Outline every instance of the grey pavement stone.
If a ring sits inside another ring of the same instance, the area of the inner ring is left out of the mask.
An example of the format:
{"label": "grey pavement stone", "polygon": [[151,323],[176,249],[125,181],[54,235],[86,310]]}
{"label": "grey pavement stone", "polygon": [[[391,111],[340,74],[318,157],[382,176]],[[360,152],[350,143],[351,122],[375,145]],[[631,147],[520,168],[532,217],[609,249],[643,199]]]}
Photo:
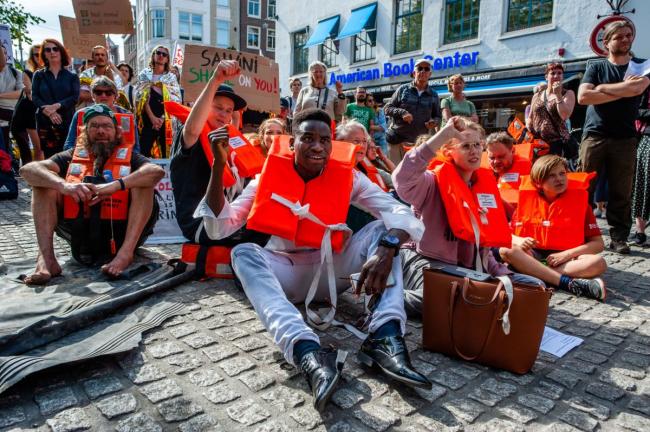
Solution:
{"label": "grey pavement stone", "polygon": [[611,384],[623,390],[628,391],[632,391],[636,390],[637,384],[635,380],[618,372],[611,370],[607,370],[602,373],[599,377],[600,381],[606,383]]}
{"label": "grey pavement stone", "polygon": [[322,424],[331,417],[331,412],[318,413],[313,407],[309,406],[305,406],[297,409],[291,412],[289,416],[298,423],[302,428],[298,430],[304,429],[309,430],[313,429]]}
{"label": "grey pavement stone", "polygon": [[166,377],[165,373],[160,370],[159,368],[152,364],[145,364],[141,365],[137,365],[129,369],[125,369],[125,373],[127,377],[135,384],[142,384],[159,380]]}
{"label": "grey pavement stone", "polygon": [[209,310],[202,310],[191,313],[192,317],[192,318],[201,321],[199,320],[204,320],[213,316],[214,316],[214,312],[213,312]]}
{"label": "grey pavement stone", "polygon": [[91,428],[91,421],[85,413],[83,409],[79,408],[72,408],[61,412],[50,419],[46,419],[46,423],[49,425],[53,432],[70,432],[87,430]]}
{"label": "grey pavement stone", "polygon": [[498,412],[520,423],[526,424],[538,418],[538,414],[531,410],[520,405],[512,403],[507,404],[507,405],[497,408]]}
{"label": "grey pavement stone", "polygon": [[249,426],[263,421],[270,417],[271,414],[264,408],[252,399],[248,399],[231,405],[226,410],[229,417],[236,422]]}
{"label": "grey pavement stone", "polygon": [[179,424],[178,428],[180,432],[225,432],[225,429],[220,425],[217,422],[214,418],[206,414],[201,414],[185,422]]}
{"label": "grey pavement stone", "polygon": [[55,413],[78,404],[78,400],[73,391],[72,388],[66,386],[47,390],[36,394],[34,398],[40,409],[43,416],[48,416]]}
{"label": "grey pavement stone", "polygon": [[474,422],[479,415],[486,411],[485,410],[484,406],[468,399],[456,399],[441,403],[442,406],[460,420],[470,423]]}
{"label": "grey pavement stone", "polygon": [[392,391],[392,392],[384,396],[380,399],[380,403],[385,406],[394,411],[402,416],[407,416],[413,413],[417,410],[423,405],[420,401],[410,397],[406,398],[403,395],[396,391]]}
{"label": "grey pavement stone", "polygon": [[436,366],[433,365],[429,363],[419,360],[415,359],[417,360],[412,360],[412,364],[417,371],[426,376],[430,375],[432,372],[436,370]]}
{"label": "grey pavement stone", "polygon": [[547,398],[557,400],[563,395],[564,389],[561,387],[546,381],[540,381],[538,386],[534,388],[535,392]]}
{"label": "grey pavement stone", "polygon": [[274,410],[277,409],[281,412],[283,412],[301,405],[305,402],[305,397],[298,391],[282,386],[277,386],[261,394],[260,397],[267,402],[272,403]]}
{"label": "grey pavement stone", "polygon": [[349,409],[364,399],[364,396],[350,389],[346,388],[340,388],[332,395],[332,402],[336,405],[342,409]]}
{"label": "grey pavement stone", "polygon": [[599,425],[598,421],[594,419],[587,414],[583,412],[575,410],[570,408],[560,417],[561,420],[584,431],[592,431]]}
{"label": "grey pavement stone", "polygon": [[223,404],[234,400],[240,397],[241,395],[230,387],[227,383],[220,383],[206,389],[203,393],[204,397],[214,404]]}
{"label": "grey pavement stone", "polygon": [[497,377],[508,380],[513,381],[520,385],[527,385],[534,381],[535,377],[534,375],[530,373],[522,375],[516,375],[506,371],[502,371],[497,373]]}
{"label": "grey pavement stone", "polygon": [[177,383],[170,379],[165,379],[153,383],[142,386],[140,390],[153,404],[182,394],[182,389]]}
{"label": "grey pavement stone", "polygon": [[626,347],[624,350],[625,351],[634,353],[647,356],[650,356],[650,348],[646,345],[642,345],[637,343],[633,343]]}
{"label": "grey pavement stone", "polygon": [[243,372],[251,369],[255,367],[255,365],[252,361],[245,357],[241,356],[238,356],[218,363],[218,366],[229,376],[235,376]]}
{"label": "grey pavement stone", "polygon": [[168,328],[175,326],[177,326],[186,322],[185,318],[182,316],[178,315],[173,317],[165,322],[162,326],[162,327],[167,329]]}
{"label": "grey pavement stone", "polygon": [[116,429],[117,432],[161,432],[163,431],[162,427],[151,418],[151,417],[144,413],[138,413],[130,417],[120,421]]}
{"label": "grey pavement stone", "polygon": [[491,378],[481,383],[480,388],[484,390],[489,391],[503,398],[505,398],[513,394],[517,391],[517,387],[509,383],[501,382],[493,378]]}
{"label": "grey pavement stone", "polygon": [[164,401],[158,405],[158,410],[162,417],[168,422],[175,422],[185,420],[195,415],[203,412],[203,408],[189,399],[182,397]]}
{"label": "grey pavement stone", "polygon": [[460,365],[449,368],[451,369],[449,370],[457,375],[459,375],[468,380],[471,380],[479,376],[482,372],[481,370],[469,365],[462,364]]}
{"label": "grey pavement stone", "polygon": [[650,418],[650,402],[647,397],[640,396],[638,397],[632,397],[628,405],[628,409],[629,408],[644,414]]}
{"label": "grey pavement stone", "polygon": [[212,330],[230,325],[230,321],[223,317],[213,317],[213,318],[203,321],[202,324],[207,328]]}
{"label": "grey pavement stone", "polygon": [[527,407],[535,410],[543,414],[547,414],[555,407],[555,402],[551,400],[535,394],[525,394],[527,395],[522,395],[517,398],[517,401],[521,404]]}
{"label": "grey pavement stone", "polygon": [[86,394],[92,399],[121,390],[123,386],[117,378],[111,375],[94,378],[82,382]]}
{"label": "grey pavement stone", "polygon": [[376,431],[381,432],[396,424],[401,419],[398,415],[391,411],[386,409],[387,408],[371,404],[365,404],[358,407],[353,410],[353,415],[365,425]]}
{"label": "grey pavement stone", "polygon": [[637,432],[647,432],[650,428],[650,418],[642,416],[636,414],[626,413],[622,413],[616,420],[616,424],[621,427],[630,430]]}
{"label": "grey pavement stone", "polygon": [[580,360],[598,365],[604,363],[608,360],[608,356],[599,354],[595,352],[586,349],[584,350],[579,350],[574,357]]}
{"label": "grey pavement stone", "polygon": [[433,402],[443,396],[447,393],[447,389],[441,386],[433,384],[431,389],[425,389],[419,388],[415,389],[416,393],[421,397],[429,402]]}
{"label": "grey pavement stone", "polygon": [[20,405],[16,404],[7,404],[3,403],[0,407],[0,427],[7,427],[21,422],[26,419],[25,413],[23,409]]}
{"label": "grey pavement stone", "polygon": [[165,360],[170,366],[176,366],[173,371],[178,374],[184,373],[201,367],[204,363],[202,359],[197,356],[193,354],[187,353],[183,353],[166,357]]}
{"label": "grey pavement stone", "polygon": [[252,357],[259,362],[269,364],[282,362],[284,358],[281,353],[277,348],[268,346],[263,348],[250,352],[251,357]]}
{"label": "grey pavement stone", "polygon": [[496,431],[501,432],[523,432],[524,428],[520,425],[508,420],[505,420],[497,418],[493,418],[485,423],[475,425],[470,427],[465,430],[470,432],[492,432]]}
{"label": "grey pavement stone", "polygon": [[153,357],[157,359],[166,357],[171,355],[180,353],[184,351],[182,347],[178,344],[174,342],[165,342],[147,346],[146,350]]}
{"label": "grey pavement stone", "polygon": [[468,397],[490,407],[494,406],[502,400],[504,399],[504,397],[488,391],[484,390],[481,388],[475,388],[472,392],[468,394]]}
{"label": "grey pavement stone", "polygon": [[445,358],[445,356],[439,353],[436,353],[428,351],[421,351],[416,354],[416,358],[429,363],[436,365],[440,364]]}
{"label": "grey pavement stone", "polygon": [[176,338],[181,338],[185,336],[189,335],[198,331],[198,329],[195,325],[187,323],[173,327],[169,329],[169,333],[173,335]]}
{"label": "grey pavement stone", "polygon": [[191,383],[200,387],[207,387],[217,383],[223,380],[223,379],[219,373],[213,369],[200,369],[202,370],[192,372],[188,374],[188,378]]}
{"label": "grey pavement stone", "polygon": [[95,405],[102,414],[109,419],[111,419],[125,414],[134,412],[137,408],[138,403],[134,396],[129,393],[124,394],[114,395],[95,402]]}
{"label": "grey pavement stone", "polygon": [[584,362],[572,359],[567,359],[562,362],[561,367],[572,370],[572,371],[587,374],[592,374],[596,370],[596,366],[592,364],[588,364]]}
{"label": "grey pavement stone", "polygon": [[213,362],[218,362],[227,358],[233,357],[239,353],[237,349],[233,347],[221,344],[215,346],[209,347],[202,350],[203,353]]}
{"label": "grey pavement stone", "polygon": [[[614,345],[619,345],[625,340],[624,337],[621,337],[610,334],[603,332],[599,332],[594,335],[593,339],[606,343]],[[608,329],[611,331],[614,329]]]}
{"label": "grey pavement stone", "polygon": [[247,352],[251,351],[268,346],[268,342],[260,338],[256,337],[246,337],[235,340],[231,343],[243,351]]}
{"label": "grey pavement stone", "polygon": [[244,373],[238,376],[238,379],[244,383],[248,388],[254,391],[259,391],[268,387],[275,382],[275,378],[267,373],[259,370],[252,370],[252,371]]}
{"label": "grey pavement stone", "polygon": [[202,348],[217,343],[217,340],[213,337],[209,335],[202,333],[196,333],[182,339],[183,342],[193,348],[196,349]]}
{"label": "grey pavement stone", "polygon": [[386,393],[389,388],[387,384],[375,378],[363,376],[352,381],[353,387],[362,393],[370,396],[373,398],[378,397]]}
{"label": "grey pavement stone", "polygon": [[254,432],[292,432],[292,427],[288,426],[286,422],[278,420],[269,421],[264,424],[260,425]]}
{"label": "grey pavement stone", "polygon": [[607,420],[610,416],[610,410],[607,406],[603,405],[594,398],[586,396],[574,396],[567,401],[567,404],[573,408],[587,413],[595,417],[600,420]]}
{"label": "grey pavement stone", "polygon": [[452,390],[457,390],[464,386],[467,382],[463,377],[459,376],[448,371],[443,370],[439,370],[431,374],[430,378],[435,382],[451,389]]}
{"label": "grey pavement stone", "polygon": [[237,339],[248,335],[249,333],[237,327],[231,326],[227,327],[223,327],[215,329],[214,332],[216,335],[229,341],[233,341]]}
{"label": "grey pavement stone", "polygon": [[625,395],[625,391],[616,387],[604,384],[593,382],[588,385],[585,390],[588,393],[603,399],[610,401],[614,401],[621,398]]}
{"label": "grey pavement stone", "polygon": [[632,353],[626,352],[621,355],[621,360],[625,362],[641,368],[646,368],[650,367],[650,356],[648,356]]}
{"label": "grey pavement stone", "polygon": [[617,351],[617,347],[608,344],[595,341],[591,340],[585,348],[590,351],[598,353],[604,356],[609,357],[613,355]]}
{"label": "grey pavement stone", "polygon": [[565,370],[561,369],[553,369],[550,373],[546,375],[547,378],[559,384],[564,386],[569,389],[573,389],[581,380],[581,377],[575,374]]}

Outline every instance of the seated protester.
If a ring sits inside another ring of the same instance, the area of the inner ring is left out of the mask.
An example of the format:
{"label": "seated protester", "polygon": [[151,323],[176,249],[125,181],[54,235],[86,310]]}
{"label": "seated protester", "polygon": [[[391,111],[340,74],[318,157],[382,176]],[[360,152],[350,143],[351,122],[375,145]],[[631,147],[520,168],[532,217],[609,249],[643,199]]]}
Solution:
{"label": "seated protester", "polygon": [[[400,250],[405,286],[405,301],[407,313],[411,316],[418,316],[422,313],[423,293],[423,269],[433,265],[447,264],[471,269],[475,269],[476,251],[475,242],[458,238],[450,221],[449,214],[456,214],[467,209],[447,208],[442,193],[463,185],[480,185],[482,181],[492,180],[490,175],[478,177],[480,166],[484,131],[478,124],[455,117],[451,117],[440,131],[425,143],[411,149],[393,173],[393,181],[398,194],[405,202],[409,202],[425,226],[425,231],[421,240]],[[509,275],[514,283],[541,284],[540,280],[524,275],[514,274],[503,264],[498,263],[489,247],[480,246],[479,252],[484,271],[493,276]],[[441,154],[440,168],[445,168],[446,175],[442,176],[442,170],[428,170],[431,161],[435,156],[439,149]],[[510,234],[504,215],[501,238],[508,244]],[[451,176],[457,179],[458,185],[453,186]],[[501,201],[493,200],[495,207]]]}
{"label": "seated protester", "polygon": [[228,239],[214,241],[207,236],[201,218],[196,218],[192,215],[207,191],[210,178],[215,168],[212,160],[209,160],[200,141],[200,136],[206,123],[212,131],[232,122],[233,113],[246,107],[246,100],[235,94],[231,87],[221,83],[236,76],[241,72],[237,61],[224,60],[219,63],[212,76],[195,102],[185,123],[178,129],[171,152],[170,177],[173,187],[178,223],[184,236],[192,242],[204,245],[217,245],[230,246],[243,242],[254,242],[263,244],[268,240],[268,236],[246,230],[235,233]]}
{"label": "seated protester", "polygon": [[377,168],[379,174],[389,190],[393,190],[393,184],[391,174],[395,168],[395,164],[385,155],[380,146],[377,145],[372,139],[368,144],[366,155],[366,159]]}
{"label": "seated protester", "polygon": [[117,276],[131,264],[135,250],[152,231],[158,216],[158,209],[154,197],[154,187],[165,174],[162,168],[149,162],[146,158],[132,151],[133,143],[124,140],[115,115],[106,105],[95,105],[86,110],[83,118],[84,128],[78,139],[76,148],[61,152],[44,161],[32,162],[22,167],[20,174],[33,188],[32,208],[39,250],[39,254],[35,272],[23,281],[28,284],[44,284],[62,272],[53,250],[53,233],[55,232],[71,244],[73,257],[87,264],[83,258],[90,255],[104,254],[114,256],[101,270],[109,276]]}
{"label": "seated protester", "polygon": [[509,218],[517,205],[519,185],[521,181],[521,177],[530,173],[531,166],[531,162],[515,153],[515,141],[507,132],[497,132],[489,135],[486,140],[486,155],[489,168],[492,169],[497,179],[497,183],[502,200],[507,204],[506,208]]}
{"label": "seated protester", "polygon": [[359,147],[356,160],[356,169],[365,175],[376,185],[386,192],[388,192],[388,188],[385,183],[376,166],[369,161],[366,156],[369,143],[372,141],[366,129],[361,123],[356,120],[349,120],[338,125],[336,129],[336,139],[354,144]]}
{"label": "seated protester", "polygon": [[258,131],[258,138],[256,143],[264,157],[266,157],[274,138],[273,136],[286,134],[285,124],[283,120],[279,118],[271,118],[263,121],[260,125]]}
{"label": "seated protester", "polygon": [[[312,298],[328,301],[333,305],[329,316],[320,321],[325,329],[335,310],[337,293],[349,289],[351,275],[361,271],[356,289],[358,295],[363,289],[367,295],[379,294],[369,324],[370,335],[361,346],[358,359],[367,366],[376,365],[389,376],[408,385],[430,388],[432,384],[412,367],[403,337],[406,319],[403,302],[401,264],[396,254],[400,244],[411,237],[419,240],[423,227],[407,207],[379,189],[350,165],[352,150],[341,144],[334,147],[331,140],[330,117],[324,110],[306,109],[295,114],[292,137],[289,145],[268,156],[263,173],[250,182],[240,196],[231,203],[225,201],[221,181],[227,153],[223,146],[213,141],[215,161],[205,198],[196,210],[195,217],[201,217],[208,236],[213,239],[226,238],[245,224],[273,235],[265,248],[252,244],[241,244],[232,249],[232,266],[256,312],[287,360],[301,369],[313,393],[315,408],[322,410],[335,389],[342,367],[337,350],[321,348],[317,334],[307,324],[294,304],[305,302],[310,320],[317,321],[308,306]],[[349,229],[343,225],[350,204],[362,206],[379,219],[349,238]],[[326,260],[332,257],[332,274],[320,276],[321,253]],[[300,218],[288,207],[293,205],[311,209]],[[327,222],[327,230],[311,222],[313,217]],[[322,240],[330,237],[334,256]]]}
{"label": "seated protester", "polygon": [[[109,107],[114,113],[133,114],[115,103],[118,92],[115,83],[105,76],[97,76],[92,82],[90,88],[92,95],[93,104],[103,104]],[[78,110],[73,116],[65,143],[63,149],[68,150],[75,147],[80,126],[79,118],[83,118],[86,107]],[[137,128],[135,128],[135,139],[134,152],[139,153],[139,138]]]}
{"label": "seated protester", "polygon": [[[582,173],[572,173],[567,176],[568,166],[566,160],[556,155],[546,155],[538,159],[533,165],[529,179],[525,177],[521,186],[519,206],[512,219],[513,235],[512,248],[501,248],[500,252],[502,259],[517,270],[539,278],[549,284],[576,295],[605,301],[606,289],[603,280],[598,277],[606,271],[607,267],[605,260],[599,254],[604,248],[604,242],[588,201],[587,190],[591,177]],[[588,178],[580,182],[579,176]]]}

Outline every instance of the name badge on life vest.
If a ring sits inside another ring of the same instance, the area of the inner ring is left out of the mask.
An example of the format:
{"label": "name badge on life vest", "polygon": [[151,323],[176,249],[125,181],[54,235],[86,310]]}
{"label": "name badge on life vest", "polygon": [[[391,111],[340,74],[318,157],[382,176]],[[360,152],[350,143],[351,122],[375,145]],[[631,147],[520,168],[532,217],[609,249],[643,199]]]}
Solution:
{"label": "name badge on life vest", "polygon": [[486,194],[480,193],[476,195],[479,203],[479,206],[483,208],[498,208],[496,200],[495,195],[491,194]]}
{"label": "name badge on life vest", "polygon": [[116,159],[118,159],[122,160],[126,159],[128,152],[128,148],[119,148],[116,155]]}
{"label": "name badge on life vest", "polygon": [[80,175],[82,171],[82,167],[81,165],[76,163],[72,163],[70,166],[70,175]]}
{"label": "name badge on life vest", "polygon": [[121,128],[124,133],[130,133],[131,127],[131,123],[130,118],[129,118],[125,116],[121,118]]}
{"label": "name badge on life vest", "polygon": [[500,179],[501,182],[511,182],[515,183],[519,181],[519,173],[514,172],[516,173],[507,173],[501,176]]}
{"label": "name badge on life vest", "polygon": [[82,158],[86,158],[88,157],[88,153],[87,149],[80,149],[77,153],[78,157]]}
{"label": "name badge on life vest", "polygon": [[121,166],[119,170],[119,177],[124,177],[130,174],[131,170],[132,169],[128,166]]}
{"label": "name badge on life vest", "polygon": [[246,143],[241,137],[237,136],[233,137],[229,137],[229,144],[232,149],[235,149],[243,146],[247,144]]}

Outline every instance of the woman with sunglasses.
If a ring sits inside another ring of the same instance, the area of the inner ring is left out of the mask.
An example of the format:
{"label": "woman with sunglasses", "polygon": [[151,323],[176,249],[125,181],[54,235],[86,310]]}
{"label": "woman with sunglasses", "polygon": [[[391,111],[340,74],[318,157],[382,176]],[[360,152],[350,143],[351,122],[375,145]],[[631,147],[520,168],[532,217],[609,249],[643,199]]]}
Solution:
{"label": "woman with sunglasses", "polygon": [[154,158],[166,158],[168,154],[167,149],[172,143],[172,119],[165,113],[164,102],[170,101],[181,102],[181,94],[179,84],[176,77],[170,69],[170,60],[169,49],[159,44],[152,51],[149,66],[139,73],[135,87],[135,111],[140,137],[140,146],[142,155]]}
{"label": "woman with sunglasses", "polygon": [[34,72],[32,88],[32,99],[37,109],[36,126],[44,157],[48,158],[62,150],[75,109],[76,104],[79,97],[80,85],[78,77],[66,69],[70,62],[70,57],[62,44],[54,39],[45,39],[41,45],[40,58],[45,67]]}

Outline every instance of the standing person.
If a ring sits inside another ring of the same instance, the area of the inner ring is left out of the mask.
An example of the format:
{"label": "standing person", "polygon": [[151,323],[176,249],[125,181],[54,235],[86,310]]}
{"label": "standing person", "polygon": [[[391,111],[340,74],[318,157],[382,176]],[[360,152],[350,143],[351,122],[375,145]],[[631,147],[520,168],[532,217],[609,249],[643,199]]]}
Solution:
{"label": "standing person", "polygon": [[288,104],[289,113],[288,118],[292,119],[296,107],[299,94],[302,87],[302,81],[298,78],[289,78],[289,83],[291,94],[284,98]]}
{"label": "standing person", "polygon": [[125,96],[128,103],[130,107],[129,110],[133,111],[135,104],[134,86],[131,82],[134,76],[134,72],[132,67],[126,62],[121,62],[117,67],[119,71],[122,78],[123,83],[122,92]]}
{"label": "standing person", "polygon": [[637,150],[637,160],[632,200],[632,215],[635,220],[635,225],[636,231],[633,242],[638,245],[645,244],[647,237],[645,233],[646,221],[650,220],[650,90],[646,90],[641,99],[640,107],[636,125],[638,130],[641,134],[641,138]]}
{"label": "standing person", "polygon": [[85,68],[79,76],[80,82],[80,98],[79,102],[83,104],[92,104],[92,96],[90,90],[90,85],[96,76],[106,76],[114,82],[118,89],[118,92],[122,90],[123,84],[122,77],[119,71],[109,59],[106,47],[99,45],[92,48],[91,55],[94,66]]}
{"label": "standing person", "polygon": [[375,114],[374,109],[368,106],[366,101],[367,97],[367,93],[365,87],[357,87],[355,94],[355,102],[348,104],[344,113],[344,120],[348,120],[352,119],[356,120],[364,126],[367,131],[371,131],[374,126],[374,122]]}
{"label": "standing person", "polygon": [[[628,254],[630,250],[627,241],[631,226],[631,198],[636,160],[636,150],[637,140],[634,122],[637,117],[640,97],[650,83],[650,78],[635,76],[624,77],[629,63],[632,59],[631,48],[634,37],[633,29],[627,21],[617,21],[607,25],[604,31],[603,40],[609,56],[605,59],[589,63],[578,92],[578,102],[583,105],[588,105],[580,150],[581,171],[589,172],[606,170],[609,193],[607,216],[611,241],[608,248],[620,254]],[[594,202],[593,196],[594,188],[593,183],[590,189],[590,203]]]}
{"label": "standing person", "polygon": [[338,121],[341,117],[346,107],[347,101],[340,81],[336,81],[335,87],[335,91],[327,87],[326,82],[327,77],[325,64],[319,61],[314,61],[309,66],[309,72],[310,80],[309,85],[301,89],[297,99],[294,114],[309,108],[316,108],[321,109],[327,112],[331,119]]}
{"label": "standing person", "polygon": [[167,145],[171,145],[172,135],[172,120],[166,115],[163,103],[167,101],[181,102],[180,88],[175,75],[170,71],[169,56],[169,49],[159,44],[152,51],[149,66],[139,73],[135,88],[136,115],[140,137],[141,152],[145,157],[163,158],[167,157]]}
{"label": "standing person", "polygon": [[367,106],[373,109],[374,113],[374,124],[369,132],[373,133],[373,140],[379,147],[383,153],[388,154],[388,149],[386,140],[387,120],[383,109],[372,94],[369,94],[367,98]]}
{"label": "standing person", "polygon": [[[0,50],[0,122],[5,149],[7,153],[12,154],[11,145],[9,135],[12,125],[12,118],[14,114],[14,110],[24,89],[23,74],[14,68],[8,60],[6,49],[3,45]],[[31,161],[31,154],[26,134],[23,133],[19,136],[14,136],[20,151],[23,163]]]}
{"label": "standing person", "polygon": [[[40,145],[40,141],[36,129],[36,108],[32,100],[32,80],[34,72],[42,67],[42,63],[40,59],[40,45],[33,45],[29,51],[29,57],[26,62],[26,66],[23,75],[23,82],[24,86],[22,94],[14,111],[14,115],[12,120],[11,131],[14,137],[23,137],[26,132],[33,147],[33,158],[36,160],[43,160],[43,154]],[[32,155],[27,141],[27,145],[19,147],[21,152],[21,158],[24,164],[31,161]],[[20,145],[19,139],[17,139],[18,144]]]}
{"label": "standing person", "polygon": [[70,62],[70,57],[61,43],[54,39],[45,39],[41,45],[41,60],[45,67],[35,72],[33,76],[32,93],[32,99],[38,111],[36,119],[36,125],[45,159],[61,151],[66,138],[79,96],[79,77],[66,69]]}
{"label": "standing person", "polygon": [[546,66],[545,75],[547,85],[545,90],[537,92],[533,97],[530,105],[531,109],[529,119],[529,130],[536,136],[548,143],[550,147],[550,153],[571,159],[575,158],[577,149],[571,145],[571,138],[566,122],[573,112],[575,105],[575,95],[573,91],[564,89],[562,83],[564,76],[564,66],[560,63],[550,63]]}
{"label": "standing person", "polygon": [[170,70],[174,75],[176,78],[180,88],[181,100],[181,103],[184,104],[184,88],[180,87],[181,79],[181,75],[178,66],[174,65],[173,65]]}
{"label": "standing person", "polygon": [[465,97],[464,91],[465,83],[463,76],[460,74],[455,74],[449,78],[447,83],[448,89],[451,95],[442,99],[440,104],[442,113],[442,119],[441,126],[442,128],[451,116],[461,116],[466,117],[472,121],[478,123],[478,114],[477,116],[475,105]]}
{"label": "standing person", "polygon": [[431,75],[431,61],[425,58],[421,58],[415,62],[412,82],[404,84],[398,87],[384,108],[385,114],[392,120],[386,135],[387,142],[390,146],[389,151],[389,157],[396,165],[400,162],[405,152],[403,145],[413,145],[418,135],[429,134],[431,130],[439,124],[441,118],[441,114],[438,94],[429,86],[428,82]]}

